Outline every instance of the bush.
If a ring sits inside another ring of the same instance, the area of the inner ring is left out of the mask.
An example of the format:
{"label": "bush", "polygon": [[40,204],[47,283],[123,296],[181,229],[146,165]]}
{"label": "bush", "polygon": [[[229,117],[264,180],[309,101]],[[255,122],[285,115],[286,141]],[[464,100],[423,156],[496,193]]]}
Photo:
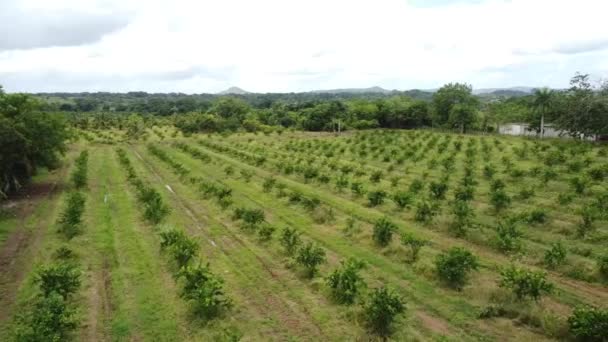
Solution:
{"label": "bush", "polygon": [[15,341],[23,342],[48,341],[65,341],[70,340],[71,334],[79,325],[75,309],[69,307],[68,304],[61,295],[53,292],[46,296],[39,297],[35,303],[32,311],[17,316],[17,325],[15,331]]}
{"label": "bush", "polygon": [[401,241],[403,245],[409,247],[410,251],[410,260],[413,262],[418,261],[419,253],[422,247],[429,244],[428,241],[417,237],[411,233],[405,232],[401,237]]}
{"label": "bush", "polygon": [[402,314],[405,310],[404,302],[401,296],[385,287],[373,289],[368,298],[363,304],[363,314],[368,326],[372,332],[383,337],[390,335],[393,322],[394,322],[398,315]]}
{"label": "bush", "polygon": [[544,262],[547,267],[551,269],[555,268],[561,265],[565,262],[567,254],[567,250],[566,249],[561,242],[557,242],[552,244],[551,248],[545,252],[544,258]]}
{"label": "bush", "polygon": [[447,193],[448,186],[446,182],[442,181],[443,182],[432,182],[429,184],[430,198],[436,200],[440,200],[445,199],[446,191]]}
{"label": "bush", "polygon": [[321,247],[317,246],[313,242],[309,242],[298,250],[298,254],[296,257],[296,262],[305,268],[307,277],[310,278],[314,277],[317,272],[317,267],[326,261],[325,252]]}
{"label": "bush", "polygon": [[189,266],[185,267],[180,271],[179,276],[184,279],[184,286],[181,295],[181,297],[192,303],[195,313],[206,319],[210,319],[216,317],[224,311],[232,307],[232,301],[225,294],[223,290],[223,280],[211,272],[208,266],[203,266],[199,264],[198,266]]}
{"label": "bush", "polygon": [[85,150],[80,153],[79,157],[75,161],[75,169],[72,175],[72,181],[75,187],[79,189],[85,187],[87,183],[87,170],[88,152]]}
{"label": "bush", "polygon": [[434,204],[427,201],[419,201],[416,206],[415,221],[422,222],[426,224],[430,223],[433,219],[438,213],[438,207]]}
{"label": "bush", "polygon": [[158,224],[168,215],[170,211],[169,207],[164,204],[161,195],[156,190],[152,189],[148,189],[143,203],[144,205],[144,218],[152,224]]}
{"label": "bush", "polygon": [[36,273],[34,280],[39,286],[41,291],[44,296],[50,296],[52,292],[60,295],[65,299],[77,291],[81,283],[80,279],[81,273],[78,267],[72,263],[61,262],[40,268]]}
{"label": "bush", "polygon": [[176,263],[179,268],[186,266],[197,254],[199,247],[198,243],[194,240],[190,238],[182,231],[174,229],[170,229],[163,231],[159,234],[161,239],[161,249],[167,249],[171,254]]}
{"label": "bush", "polygon": [[289,255],[293,255],[297,248],[302,242],[300,237],[301,233],[294,228],[287,227],[282,230],[281,237],[281,244],[285,249],[286,253]]}
{"label": "bush", "polygon": [[602,342],[608,340],[608,310],[592,307],[579,307],[574,310],[572,315],[568,319],[570,333],[579,341],[598,342]]}
{"label": "bush", "polygon": [[269,224],[263,224],[258,231],[258,235],[260,240],[264,242],[266,242],[272,239],[272,236],[276,229],[275,227]]}
{"label": "bush", "polygon": [[331,291],[332,297],[339,303],[348,305],[353,304],[362,287],[365,287],[365,282],[358,272],[366,265],[362,262],[353,258],[341,262],[341,267],[333,271],[331,275],[327,279],[327,284]]}
{"label": "bush", "polygon": [[413,200],[413,195],[410,193],[402,191],[397,191],[397,192],[393,194],[392,199],[395,203],[400,209],[403,209],[410,206],[412,204]]}
{"label": "bush", "polygon": [[585,237],[590,233],[595,230],[594,224],[595,218],[596,220],[597,213],[594,207],[590,206],[585,206],[580,210],[581,220],[578,227],[577,233],[581,237]]}
{"label": "bush", "polygon": [[67,247],[63,246],[59,248],[53,253],[53,258],[58,260],[67,261],[76,259],[77,257],[76,253],[72,250]]}
{"label": "bush", "polygon": [[384,200],[387,195],[385,191],[379,190],[375,190],[377,191],[372,191],[368,193],[368,197],[369,205],[370,207],[374,207],[380,205],[384,203]]}
{"label": "bush", "polygon": [[452,213],[454,217],[450,225],[450,230],[458,237],[464,237],[466,234],[467,228],[471,225],[474,213],[468,202],[460,200],[453,201],[452,209]]}
{"label": "bush", "polygon": [[270,192],[274,186],[276,182],[276,179],[272,177],[268,177],[270,178],[266,178],[263,183],[263,191],[266,192]]}
{"label": "bush", "polygon": [[81,217],[84,211],[85,199],[84,195],[79,192],[72,192],[67,195],[66,202],[66,207],[59,219],[59,227],[58,231],[64,235],[67,239],[71,239],[81,233]]}
{"label": "bush", "polygon": [[497,235],[496,240],[497,248],[503,252],[508,253],[518,251],[521,249],[521,241],[520,239],[523,235],[519,229],[518,229],[516,220],[512,219],[506,219],[499,223],[497,227]]}
{"label": "bush", "polygon": [[372,237],[375,243],[379,246],[384,247],[388,245],[391,241],[393,232],[397,230],[397,226],[385,217],[383,217],[375,222],[373,229],[373,233]]}
{"label": "bush", "polygon": [[500,190],[492,191],[490,201],[494,207],[495,211],[499,212],[503,210],[509,206],[511,202],[511,199],[504,190]]}
{"label": "bush", "polygon": [[599,257],[597,261],[598,269],[600,273],[603,277],[608,278],[608,253]]}
{"label": "bush", "polygon": [[263,210],[259,209],[236,208],[234,211],[233,218],[238,220],[239,219],[243,221],[248,227],[254,227],[265,220]]}
{"label": "bush", "polygon": [[527,223],[532,224],[538,224],[545,223],[547,219],[547,215],[546,210],[539,208],[538,209],[534,209],[530,211],[524,215],[524,219]]}
{"label": "bush", "polygon": [[546,280],[546,273],[539,271],[536,272],[515,267],[516,266],[512,266],[504,269],[501,273],[500,287],[508,288],[514,293],[519,300],[524,300],[527,296],[536,301],[539,300],[543,293],[550,293],[553,289],[553,285]]}
{"label": "bush", "polygon": [[468,274],[472,271],[478,269],[479,265],[477,257],[467,250],[460,247],[454,247],[449,250],[437,256],[435,263],[437,274],[441,280],[454,289],[461,290],[467,282]]}
{"label": "bush", "polygon": [[378,183],[381,179],[383,175],[382,171],[374,171],[370,176],[370,181],[373,183]]}
{"label": "bush", "polygon": [[588,182],[589,181],[584,178],[576,177],[574,177],[570,179],[570,183],[576,194],[583,194],[588,186]]}
{"label": "bush", "polygon": [[422,190],[424,189],[424,184],[421,180],[417,179],[416,179],[412,181],[413,182],[409,185],[408,192],[409,192],[413,194],[417,194]]}

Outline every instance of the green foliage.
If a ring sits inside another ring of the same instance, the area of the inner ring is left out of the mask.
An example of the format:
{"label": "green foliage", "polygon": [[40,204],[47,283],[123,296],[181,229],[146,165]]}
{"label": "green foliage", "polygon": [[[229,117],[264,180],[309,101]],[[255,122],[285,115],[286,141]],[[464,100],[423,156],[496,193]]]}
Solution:
{"label": "green foliage", "polygon": [[370,176],[370,180],[372,183],[376,183],[380,182],[381,179],[383,175],[382,171],[374,171]]}
{"label": "green foliage", "polygon": [[398,315],[402,314],[406,309],[403,298],[395,292],[385,287],[373,289],[369,295],[368,299],[363,304],[363,314],[368,326],[372,332],[383,337],[390,335],[393,323]]}
{"label": "green foliage", "polygon": [[411,193],[402,191],[398,191],[393,194],[392,199],[399,208],[403,209],[412,205],[413,200],[413,196]]}
{"label": "green foliage", "polygon": [[281,235],[281,239],[280,237],[281,244],[285,249],[285,250],[288,255],[292,255],[297,251],[295,250],[300,246],[302,242],[301,237],[301,233],[294,228],[287,227],[282,230]]}
{"label": "green foliage", "polygon": [[595,230],[594,222],[597,217],[597,212],[595,208],[591,206],[585,206],[580,210],[581,220],[578,226],[577,232],[580,237],[584,237],[591,233],[591,232]]}
{"label": "green foliage", "polygon": [[309,278],[313,278],[316,274],[318,270],[318,266],[326,261],[325,253],[324,249],[316,245],[312,242],[309,242],[299,248],[298,253],[295,259],[296,262],[305,268],[306,272],[306,276]]}
{"label": "green foliage", "polygon": [[384,199],[386,198],[387,194],[385,191],[381,190],[377,190],[373,191],[368,192],[368,199],[369,205],[370,207],[374,207],[380,205],[384,203]]}
{"label": "green foliage", "polygon": [[415,221],[420,222],[427,224],[431,222],[438,213],[438,208],[435,203],[433,203],[426,201],[419,201],[416,206]]}
{"label": "green foliage", "polygon": [[243,221],[248,227],[254,227],[263,222],[265,218],[263,210],[259,209],[236,208],[233,214],[233,218],[238,220],[239,219]]}
{"label": "green foliage", "polygon": [[361,261],[352,258],[345,261],[341,261],[341,267],[333,271],[327,279],[326,281],[331,291],[332,297],[339,303],[348,305],[353,304],[362,287],[365,287],[365,282],[358,272],[366,265]]}
{"label": "green foliage", "polygon": [[528,297],[536,301],[539,300],[543,293],[551,293],[553,289],[553,285],[546,280],[546,272],[525,270],[523,269],[513,266],[505,268],[501,272],[501,276],[500,287],[509,288],[520,301]]}
{"label": "green foliage", "polygon": [[67,195],[65,208],[58,221],[59,225],[58,231],[68,239],[71,239],[81,233],[82,227],[82,215],[84,211],[85,201],[85,196],[79,192],[71,192]]}
{"label": "green foliage", "polygon": [[393,232],[397,230],[397,226],[387,218],[383,217],[376,221],[373,228],[373,232],[372,237],[375,243],[379,246],[384,247],[388,245],[391,241]]}
{"label": "green foliage", "polygon": [[589,182],[587,179],[578,177],[574,177],[570,179],[570,183],[576,193],[580,195],[584,193],[587,187]]}
{"label": "green foliage", "polygon": [[409,247],[410,251],[410,261],[414,262],[418,260],[420,249],[426,245],[429,245],[429,241],[415,236],[414,234],[408,232],[401,234],[401,241],[403,245]]}
{"label": "green foliage", "polygon": [[441,280],[454,289],[461,290],[466,284],[469,273],[474,270],[477,270],[479,266],[478,258],[469,251],[460,247],[453,247],[446,252],[439,254],[435,261],[436,270],[438,275]]}
{"label": "green foliage", "polygon": [[537,208],[525,213],[523,217],[526,222],[530,224],[538,224],[545,223],[547,220],[547,213],[545,209],[539,208]]}
{"label": "green foliage", "polygon": [[53,258],[59,260],[64,261],[68,261],[76,259],[77,256],[75,252],[67,247],[63,246],[59,248],[53,253]]}
{"label": "green foliage", "polygon": [[34,280],[38,285],[43,295],[47,297],[54,293],[61,295],[64,299],[77,291],[81,283],[80,279],[81,273],[78,267],[74,263],[60,262],[60,263],[48,265],[41,268],[37,271]]}
{"label": "green foliage", "polygon": [[466,235],[467,229],[472,223],[474,215],[473,209],[469,206],[468,202],[460,200],[453,201],[452,209],[452,213],[454,217],[450,225],[450,230],[454,235],[458,237],[462,237]]}
{"label": "green foliage", "polygon": [[268,177],[270,178],[266,178],[263,183],[263,191],[266,192],[270,192],[275,185],[276,183],[276,179],[272,177]]}
{"label": "green foliage", "polygon": [[196,314],[200,315],[203,319],[211,319],[216,317],[226,310],[230,309],[233,304],[231,299],[226,296],[223,289],[223,280],[219,277],[211,272],[208,265],[204,266],[200,264],[196,266],[191,265],[182,268],[179,273],[179,277],[183,279],[183,289],[180,296],[191,303]]}
{"label": "green foliage", "polygon": [[598,258],[597,263],[598,269],[601,275],[606,278],[608,279],[608,253],[606,253]]}
{"label": "green foliage", "polygon": [[506,253],[515,252],[521,250],[521,242],[520,238],[523,236],[522,232],[518,229],[517,225],[517,221],[514,219],[506,219],[498,223],[496,230],[497,234],[496,239],[496,244],[498,249]]}
{"label": "green foliage", "polygon": [[180,268],[186,266],[195,257],[199,247],[198,243],[194,240],[188,237],[183,231],[172,228],[170,228],[160,232],[159,234],[161,241],[160,245],[161,249],[168,250],[174,259],[179,269]]}
{"label": "green foliage", "polygon": [[557,242],[552,244],[550,249],[545,252],[544,258],[544,262],[547,267],[552,269],[563,264],[565,262],[567,254],[567,250],[561,242]]}
{"label": "green foliage", "polygon": [[25,313],[17,315],[16,326],[14,333],[14,340],[18,342],[35,342],[58,341],[66,341],[71,339],[73,331],[77,329],[79,325],[76,310],[70,307],[62,296],[52,291],[48,296],[41,296],[37,298],[32,310]]}
{"label": "green foliage", "polygon": [[446,182],[444,181],[440,181],[442,182],[432,182],[429,184],[429,188],[431,199],[438,200],[446,199],[445,198],[445,197],[448,187]]}
{"label": "green foliage", "polygon": [[88,152],[85,150],[80,153],[79,157],[75,160],[75,169],[72,175],[72,181],[76,188],[82,188],[86,186],[87,182],[87,170]]}
{"label": "green foliage", "polygon": [[594,307],[578,307],[573,311],[572,315],[568,318],[569,330],[573,337],[578,341],[595,342],[603,342],[608,340],[608,310]]}
{"label": "green foliage", "polygon": [[511,199],[504,190],[500,189],[500,190],[493,191],[491,194],[490,201],[492,205],[493,205],[496,212],[499,212],[503,210],[509,206],[511,202]]}
{"label": "green foliage", "polygon": [[266,242],[271,240],[274,233],[276,229],[275,227],[269,224],[263,224],[258,230],[258,234],[260,241]]}
{"label": "green foliage", "polygon": [[144,207],[144,218],[148,221],[153,224],[158,224],[169,214],[170,210],[168,206],[163,203],[162,196],[157,191],[151,188],[148,188],[143,191],[145,193],[141,196]]}

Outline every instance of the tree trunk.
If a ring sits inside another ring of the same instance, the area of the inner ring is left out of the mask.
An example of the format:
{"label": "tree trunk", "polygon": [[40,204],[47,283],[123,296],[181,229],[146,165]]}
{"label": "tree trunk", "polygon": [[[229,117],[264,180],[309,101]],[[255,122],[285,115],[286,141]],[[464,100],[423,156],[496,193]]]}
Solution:
{"label": "tree trunk", "polygon": [[540,133],[540,138],[543,139],[544,137],[544,115],[545,114],[541,115]]}

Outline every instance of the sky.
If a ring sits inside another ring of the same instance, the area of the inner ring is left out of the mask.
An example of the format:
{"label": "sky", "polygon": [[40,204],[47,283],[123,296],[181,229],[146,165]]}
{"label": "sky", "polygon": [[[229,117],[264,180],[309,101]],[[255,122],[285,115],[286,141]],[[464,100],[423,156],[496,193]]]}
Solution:
{"label": "sky", "polygon": [[369,0],[298,0],[0,0],[0,84],[9,92],[147,91],[152,92],[215,93],[234,85],[251,92],[293,92],[326,89],[380,86],[389,89],[433,89],[450,82],[466,82],[477,88],[522,86],[564,88],[576,72],[590,73],[595,80],[608,78],[608,0]]}

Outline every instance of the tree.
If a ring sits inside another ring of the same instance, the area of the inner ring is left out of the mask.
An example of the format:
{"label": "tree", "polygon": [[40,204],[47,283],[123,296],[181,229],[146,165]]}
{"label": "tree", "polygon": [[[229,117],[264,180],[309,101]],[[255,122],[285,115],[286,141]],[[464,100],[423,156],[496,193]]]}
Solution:
{"label": "tree", "polygon": [[145,130],[145,126],[143,118],[139,115],[135,114],[131,114],[127,119],[126,126],[126,136],[130,139],[139,139]]}
{"label": "tree", "polygon": [[[433,103],[435,114],[435,121],[440,125],[444,125],[450,123],[450,115],[457,104],[461,108],[454,110],[454,115],[457,117],[464,114],[463,118],[467,118],[471,110],[477,106],[477,100],[472,93],[472,88],[470,85],[457,83],[449,83],[440,88],[438,91],[433,94]],[[466,124],[466,119],[461,122]]]}
{"label": "tree", "polygon": [[608,338],[608,310],[589,306],[587,307],[577,307],[568,319],[569,329],[570,333],[579,341],[596,342],[605,342]]}
{"label": "tree", "polygon": [[386,287],[381,287],[373,290],[370,294],[367,300],[363,304],[363,310],[364,316],[369,327],[373,332],[383,337],[390,336],[392,325],[398,315],[402,314],[405,310],[404,301],[401,296]]}
{"label": "tree", "polygon": [[544,136],[544,131],[545,115],[547,115],[551,109],[552,104],[554,95],[553,91],[547,88],[535,89],[534,95],[533,106],[535,110],[540,116],[540,138],[542,139]]}
{"label": "tree", "polygon": [[373,230],[373,234],[372,237],[375,243],[380,246],[383,247],[387,246],[391,241],[393,232],[397,230],[397,226],[387,218],[383,217],[375,222]]}
{"label": "tree", "polygon": [[327,283],[331,291],[333,297],[338,303],[350,305],[354,302],[362,287],[365,287],[365,282],[358,272],[366,266],[362,261],[350,258],[351,259],[341,261],[341,267],[333,271],[331,275],[327,279]]}
{"label": "tree", "polygon": [[406,232],[401,236],[401,240],[402,244],[410,248],[410,259],[413,263],[418,260],[419,253],[422,247],[429,244],[429,241],[421,238],[416,237],[414,234]]}
{"label": "tree", "polygon": [[320,247],[311,242],[309,242],[300,248],[296,257],[296,262],[304,267],[306,271],[306,276],[309,278],[313,278],[317,272],[317,268],[320,264],[324,263],[326,259],[325,255],[325,251]]}
{"label": "tree", "polygon": [[451,287],[457,290],[461,290],[467,282],[468,274],[472,271],[478,269],[479,265],[478,258],[469,251],[460,247],[452,247],[451,249],[437,256],[435,263],[437,273],[439,278]]}
{"label": "tree", "polygon": [[53,292],[61,295],[64,299],[77,291],[81,283],[80,277],[81,273],[77,266],[72,263],[64,262],[43,267],[38,270],[35,276],[35,282],[38,284],[43,295],[49,297]]}
{"label": "tree", "polygon": [[461,134],[465,133],[466,129],[475,122],[476,116],[476,109],[474,105],[457,103],[450,109],[449,116],[449,122],[452,127],[459,127]]}
{"label": "tree", "polygon": [[187,266],[182,268],[179,273],[179,277],[184,279],[184,285],[181,293],[181,297],[192,303],[195,312],[206,319],[210,319],[216,317],[223,311],[232,307],[232,300],[226,296],[223,290],[223,279],[212,273],[209,268],[208,264],[205,266],[200,264],[196,266]]}
{"label": "tree", "polygon": [[500,287],[503,287],[511,289],[518,299],[522,300],[529,297],[537,302],[543,293],[550,293],[553,289],[553,285],[546,280],[546,273],[539,271],[534,271],[526,270],[512,266],[502,270],[501,277]]}
{"label": "tree", "polygon": [[288,255],[293,255],[297,248],[301,243],[301,233],[294,228],[287,227],[282,230],[281,239],[281,243],[285,249]]}

